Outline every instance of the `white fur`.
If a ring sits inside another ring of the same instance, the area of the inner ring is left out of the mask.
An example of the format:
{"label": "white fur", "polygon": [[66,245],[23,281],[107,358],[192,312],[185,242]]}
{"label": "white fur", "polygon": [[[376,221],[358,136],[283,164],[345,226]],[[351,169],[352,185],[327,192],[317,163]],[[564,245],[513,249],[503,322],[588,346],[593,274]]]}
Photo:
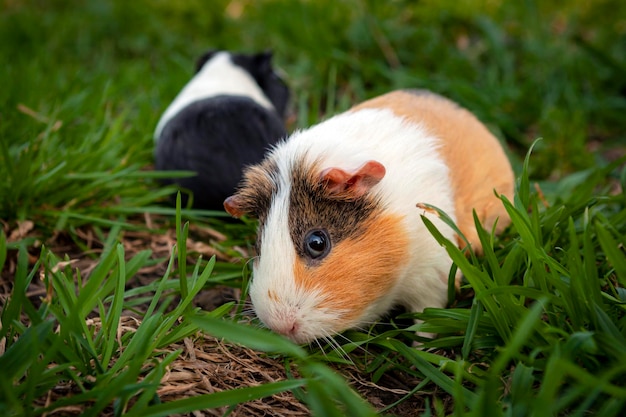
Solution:
{"label": "white fur", "polygon": [[[427,231],[420,217],[423,212],[415,206],[421,202],[436,205],[454,218],[454,204],[447,167],[437,152],[438,140],[422,127],[406,121],[385,109],[366,109],[341,114],[307,130],[297,132],[274,148],[269,156],[277,163],[279,172],[277,180],[280,191],[275,197],[262,233],[261,246],[261,257],[255,269],[251,295],[260,318],[270,327],[290,327],[280,320],[300,320],[297,332],[290,337],[297,341],[304,341],[327,334],[328,323],[337,317],[337,312],[320,311],[314,307],[319,304],[320,294],[306,294],[294,285],[293,268],[296,256],[288,228],[290,164],[304,156],[308,162],[322,161],[321,168],[338,167],[347,170],[356,169],[369,160],[376,160],[386,167],[386,175],[371,191],[379,196],[386,206],[387,211],[404,216],[404,225],[411,240],[408,250],[410,258],[400,273],[392,291],[369,305],[354,325],[363,324],[378,317],[395,304],[402,304],[415,312],[431,306],[444,307],[447,297],[445,278],[452,263],[446,252]],[[454,233],[434,215],[425,213],[448,239],[454,239]],[[278,304],[267,296],[268,290],[280,295]]]}
{"label": "white fur", "polygon": [[[294,325],[298,324],[299,330],[293,340],[301,342],[317,337],[321,328],[330,321],[336,320],[336,312],[321,311],[315,307],[321,302],[321,295],[317,292],[306,292],[301,288],[297,288],[292,277],[296,255],[286,220],[288,218],[289,206],[288,197],[291,189],[288,176],[290,165],[288,160],[283,160],[279,172],[280,176],[277,180],[279,188],[269,212],[261,238],[262,245],[260,250],[262,255],[254,267],[254,276],[249,291],[257,316],[269,327],[280,334],[288,334]],[[316,311],[316,323],[309,323],[307,315],[311,311]],[[275,300],[270,299],[267,291],[272,291]]]}
{"label": "white fur", "polygon": [[274,110],[273,105],[253,78],[247,71],[233,63],[230,54],[224,51],[218,53],[205,63],[198,73],[189,81],[165,111],[157,125],[154,136],[155,142],[159,138],[162,130],[168,121],[174,117],[187,106],[196,101],[219,95],[227,95],[248,97],[267,109]]}

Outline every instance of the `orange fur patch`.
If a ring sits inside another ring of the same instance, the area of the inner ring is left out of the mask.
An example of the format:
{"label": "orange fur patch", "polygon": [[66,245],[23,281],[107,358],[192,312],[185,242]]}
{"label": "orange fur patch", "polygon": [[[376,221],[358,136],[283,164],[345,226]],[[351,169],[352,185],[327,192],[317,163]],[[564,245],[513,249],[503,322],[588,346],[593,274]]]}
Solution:
{"label": "orange fur patch", "polygon": [[393,215],[380,216],[368,223],[364,233],[357,238],[347,238],[333,247],[329,255],[318,266],[309,266],[299,258],[294,266],[295,283],[307,291],[320,291],[323,300],[318,307],[335,311],[339,310],[344,312],[337,322],[338,327],[350,327],[363,311],[383,294],[388,294],[395,283],[399,270],[406,261],[409,239],[401,224],[401,217]]}
{"label": "orange fur patch", "polygon": [[[369,108],[389,109],[395,114],[407,120],[423,126],[432,134],[441,139],[441,146],[438,150],[449,168],[455,199],[457,226],[469,241],[474,251],[480,253],[482,250],[474,224],[472,209],[476,210],[479,219],[486,229],[490,230],[498,218],[496,233],[500,232],[511,222],[502,204],[494,195],[494,190],[512,200],[514,187],[514,175],[507,157],[499,142],[473,114],[449,100],[435,94],[424,93],[416,94],[405,91],[396,91],[372,99],[354,107],[353,111]],[[459,238],[459,246],[464,247],[463,241]]]}

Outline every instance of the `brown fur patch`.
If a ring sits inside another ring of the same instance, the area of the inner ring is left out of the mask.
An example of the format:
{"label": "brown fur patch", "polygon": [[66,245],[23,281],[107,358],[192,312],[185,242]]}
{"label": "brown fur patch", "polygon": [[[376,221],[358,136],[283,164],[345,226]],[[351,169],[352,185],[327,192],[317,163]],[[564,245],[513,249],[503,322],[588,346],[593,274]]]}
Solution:
{"label": "brown fur patch", "polygon": [[[495,222],[499,218],[496,232],[500,232],[511,222],[502,204],[494,195],[494,190],[512,200],[514,185],[514,175],[507,157],[499,142],[475,116],[451,101],[436,94],[425,91],[407,91],[392,92],[372,99],[354,107],[353,111],[369,108],[386,108],[407,120],[424,126],[433,134],[441,140],[439,151],[449,168],[455,199],[455,207],[458,227],[469,241],[474,251],[480,253],[482,250],[474,224],[472,209],[476,210],[479,219],[487,230],[491,229]],[[459,246],[464,246],[463,242],[459,239]]]}
{"label": "brown fur patch", "polygon": [[[328,191],[321,175],[322,170],[317,162],[309,166],[302,160],[295,163],[292,168],[291,189],[289,200],[289,215],[288,222],[290,234],[296,251],[299,257],[308,258],[304,247],[304,237],[309,231],[317,229],[326,231],[330,237],[333,246],[348,238],[357,239],[364,233],[366,223],[377,216],[381,211],[379,202],[367,194],[362,195],[357,198],[350,193],[334,194]],[[317,264],[322,260],[309,259],[308,264]]]}
{"label": "brown fur patch", "polygon": [[275,302],[279,301],[279,299],[275,292],[270,289],[270,290],[267,291],[268,298],[273,301]]}
{"label": "brown fur patch", "polygon": [[274,177],[276,175],[277,168],[274,162],[270,159],[266,159],[259,164],[248,167],[244,172],[240,187],[234,195],[230,198],[230,207],[226,207],[228,212],[236,217],[246,214],[259,219],[262,224],[270,208],[272,197],[277,192],[277,185]]}
{"label": "brown fur patch", "polygon": [[337,320],[337,328],[351,327],[364,310],[383,294],[388,294],[397,279],[398,269],[406,262],[409,239],[401,223],[401,217],[393,215],[381,215],[365,224],[363,233],[359,236],[350,236],[333,247],[332,252],[317,265],[309,265],[303,258],[298,258],[294,267],[294,274],[297,285],[308,291],[318,290],[322,292],[323,301],[318,307],[333,310],[343,310],[347,311]]}

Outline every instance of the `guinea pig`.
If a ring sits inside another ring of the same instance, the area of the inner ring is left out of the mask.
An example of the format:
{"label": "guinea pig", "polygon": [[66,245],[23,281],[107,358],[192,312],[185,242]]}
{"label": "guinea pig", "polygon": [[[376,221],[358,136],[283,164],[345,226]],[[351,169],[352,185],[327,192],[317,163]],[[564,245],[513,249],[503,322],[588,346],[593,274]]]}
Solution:
{"label": "guinea pig", "polygon": [[288,87],[274,71],[271,64],[272,54],[268,52],[251,55],[235,54],[225,51],[210,51],[198,60],[196,74],[184,87],[162,115],[155,130],[155,166],[157,170],[185,170],[194,171],[198,174],[192,177],[164,179],[165,184],[175,183],[193,193],[193,208],[222,210],[224,199],[233,193],[241,178],[244,167],[261,161],[268,148],[286,135],[283,121],[289,95]]}
{"label": "guinea pig", "polygon": [[420,216],[428,216],[444,236],[464,246],[458,236],[435,215],[417,207],[419,203],[433,204],[451,216],[474,250],[480,252],[481,248],[472,215],[474,209],[485,228],[500,232],[511,222],[496,193],[512,198],[514,183],[512,168],[499,142],[475,116],[448,99],[423,90],[401,90],[376,97],[308,129],[294,132],[291,137],[278,143],[260,163],[246,169],[239,191],[224,201],[225,209],[233,216],[251,215],[258,218],[257,256],[254,261],[250,295],[257,316],[272,330],[298,343],[305,343],[370,323],[395,306],[403,306],[414,313],[429,307],[445,307],[447,300],[447,281],[452,262],[445,250],[427,230]]}

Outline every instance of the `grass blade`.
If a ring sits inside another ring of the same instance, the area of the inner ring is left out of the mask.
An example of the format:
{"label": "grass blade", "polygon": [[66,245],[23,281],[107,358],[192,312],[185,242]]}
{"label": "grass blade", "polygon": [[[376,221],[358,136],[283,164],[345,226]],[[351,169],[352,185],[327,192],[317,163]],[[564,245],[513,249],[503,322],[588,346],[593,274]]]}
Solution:
{"label": "grass blade", "polygon": [[189,413],[196,410],[211,409],[232,405],[266,397],[282,392],[298,388],[304,386],[307,381],[303,380],[287,380],[260,385],[260,386],[241,388],[204,395],[197,396],[160,404],[144,409],[139,413],[132,410],[125,415],[128,417],[152,417],[169,416],[174,414]]}

